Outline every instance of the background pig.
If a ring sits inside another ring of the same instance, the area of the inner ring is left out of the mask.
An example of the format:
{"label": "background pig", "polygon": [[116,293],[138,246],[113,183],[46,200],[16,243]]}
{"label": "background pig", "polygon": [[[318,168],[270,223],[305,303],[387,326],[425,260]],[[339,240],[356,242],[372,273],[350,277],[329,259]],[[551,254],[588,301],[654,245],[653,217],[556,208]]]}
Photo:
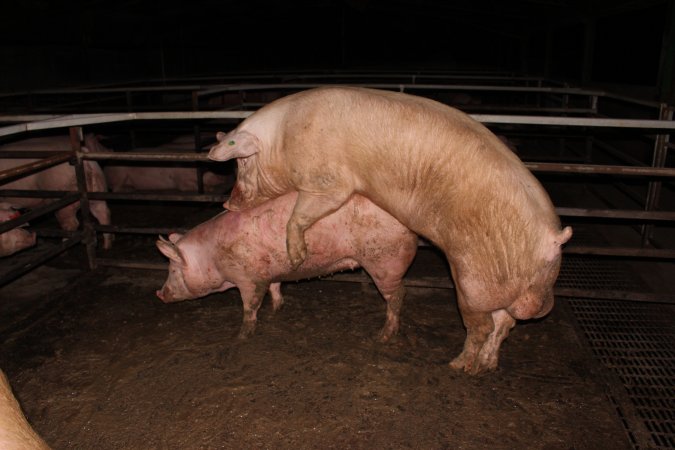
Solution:
{"label": "background pig", "polygon": [[[192,167],[157,166],[137,165],[127,165],[109,164],[103,169],[108,185],[113,192],[127,192],[145,190],[174,190],[192,192],[197,192],[197,169]],[[210,171],[205,171],[203,175],[203,183],[205,192],[224,192],[232,185],[233,179]]]}
{"label": "background pig", "polygon": [[157,291],[158,297],[166,302],[195,298],[234,287],[239,287],[244,307],[244,320],[239,336],[245,337],[254,331],[258,309],[266,292],[270,292],[275,310],[283,303],[278,282],[314,277],[361,266],[370,274],[387,303],[387,318],[379,339],[384,342],[397,332],[399,325],[399,314],[405,291],[401,281],[416,253],[417,237],[388,214],[361,196],[354,196],[339,210],[318,222],[309,229],[306,236],[309,250],[307,258],[299,268],[293,269],[286,255],[284,230],[298,193],[290,193],[249,210],[238,212],[225,212],[197,226],[184,235],[170,234],[169,241],[161,239],[156,243],[160,251],[170,259],[169,276],[161,290]]}
{"label": "background pig", "polygon": [[220,161],[238,157],[237,181],[228,205],[229,209],[246,209],[293,190],[300,192],[287,226],[287,250],[292,265],[297,266],[307,255],[303,234],[314,222],[339,208],[355,191],[366,196],[416,233],[426,237],[443,250],[450,264],[467,336],[463,351],[451,363],[451,367],[475,373],[497,368],[498,349],[517,319],[529,319],[547,314],[553,305],[553,285],[559,270],[562,246],[571,236],[571,228],[562,229],[549,198],[540,184],[511,151],[485,127],[460,111],[429,99],[398,93],[351,87],[323,87],[287,96],[260,109],[227,135],[218,133],[218,142],[210,151],[209,158]]}
{"label": "background pig", "polygon": [[[36,236],[34,232],[30,232],[23,228],[19,227],[0,234],[0,257],[8,256],[26,248],[33,246],[36,242]],[[19,217],[20,213],[12,208],[8,203],[0,203],[0,223],[2,223]]]}
{"label": "background pig", "polygon": [[[127,192],[141,190],[174,190],[192,192],[197,192],[197,167],[181,167],[170,165],[151,165],[154,163],[145,163],[139,164],[114,162],[107,164],[104,168],[107,184],[113,192]],[[155,152],[160,153],[183,152],[194,152],[195,144],[194,135],[185,135],[177,137],[165,144],[157,147],[140,148],[132,150],[136,152]],[[233,177],[219,174],[206,170],[203,174],[202,181],[206,192],[225,192],[230,189],[234,181]]]}
{"label": "background pig", "polygon": [[[36,190],[77,191],[77,181],[74,167],[68,163],[63,163],[10,182],[0,185],[0,189]],[[68,136],[54,136],[29,139],[0,146],[0,151],[31,150],[43,150],[66,151],[71,150],[71,144]],[[88,190],[94,192],[108,192],[105,177],[101,168],[95,161],[85,161],[84,166]],[[55,214],[61,228],[68,231],[78,230],[79,222],[76,215],[79,208],[79,201],[58,210]],[[90,200],[90,211],[100,224],[109,225],[111,221],[110,211],[105,201],[99,200]],[[30,198],[4,198],[0,199],[16,208],[34,208],[52,201],[52,199]],[[108,151],[93,134],[86,134],[84,151]],[[0,171],[26,164],[38,160],[21,158],[22,159],[0,159]],[[107,249],[111,248],[113,236],[105,233],[103,247]]]}
{"label": "background pig", "polygon": [[12,390],[4,373],[0,370],[0,447],[4,450],[47,450],[50,448],[31,427],[27,421],[17,401],[12,393]]}

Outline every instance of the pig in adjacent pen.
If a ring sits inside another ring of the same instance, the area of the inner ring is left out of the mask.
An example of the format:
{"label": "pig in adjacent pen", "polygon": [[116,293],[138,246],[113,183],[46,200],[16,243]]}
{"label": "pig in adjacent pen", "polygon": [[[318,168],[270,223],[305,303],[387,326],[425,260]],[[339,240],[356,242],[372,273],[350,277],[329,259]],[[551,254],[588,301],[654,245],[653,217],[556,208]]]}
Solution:
{"label": "pig in adjacent pen", "polygon": [[[0,189],[59,191],[78,191],[76,175],[74,167],[68,163],[63,163],[29,175],[8,183],[0,184]],[[52,136],[31,139],[0,145],[0,151],[42,150],[59,151],[68,151],[72,149],[69,136]],[[92,192],[107,192],[108,189],[102,169],[95,161],[85,161],[83,165],[87,182],[87,189]],[[61,228],[67,231],[76,231],[79,225],[77,213],[80,207],[79,202],[75,202],[55,212],[55,216]],[[13,197],[0,199],[16,208],[35,208],[54,200],[34,197]],[[102,200],[90,200],[89,204],[91,213],[102,225],[110,225],[111,221],[110,211],[106,202]],[[86,134],[84,144],[83,151],[108,151],[93,134]],[[20,159],[0,159],[0,171],[16,167],[36,161],[36,159],[18,158]],[[113,234],[103,233],[103,247],[109,250],[112,246]]]}
{"label": "pig in adjacent pen", "polygon": [[[185,192],[197,192],[198,188],[197,180],[200,173],[196,167],[177,166],[172,163],[156,163],[145,162],[140,164],[116,162],[108,162],[103,169],[109,188],[114,192],[152,191],[157,190],[175,190]],[[194,135],[183,135],[175,138],[167,143],[157,147],[137,148],[132,151],[136,152],[159,153],[194,152],[195,140]],[[201,175],[205,192],[225,192],[230,189],[233,183],[233,176],[216,173],[207,169]]]}
{"label": "pig in adjacent pen", "polygon": [[210,151],[209,158],[219,161],[237,158],[238,166],[237,180],[227,207],[234,210],[250,208],[290,191],[300,192],[287,227],[287,253],[293,267],[300,267],[308,254],[304,234],[318,220],[337,210],[355,193],[363,195],[388,212],[413,231],[429,239],[444,251],[455,281],[458,304],[468,333],[463,350],[451,363],[451,367],[475,374],[497,368],[499,347],[517,320],[545,316],[553,306],[553,288],[561,262],[561,247],[572,235],[571,227],[562,228],[544,188],[515,155],[487,128],[460,111],[429,99],[400,93],[351,87],[324,87],[294,94],[275,101],[257,111],[228,134],[218,133],[218,142]]}
{"label": "pig in adjacent pen", "polygon": [[184,235],[171,234],[168,241],[162,238],[157,243],[159,250],[170,259],[169,276],[163,287],[156,293],[163,302],[171,302],[195,298],[237,287],[242,297],[244,308],[244,317],[239,336],[244,338],[254,332],[258,309],[267,291],[271,294],[274,311],[282,305],[280,282],[314,277],[361,266],[368,272],[387,303],[387,318],[379,337],[384,342],[397,333],[399,326],[399,314],[405,291],[402,280],[416,253],[418,237],[385,212],[363,197],[355,195],[337,212],[319,221],[307,231],[308,256],[301,268],[293,269],[287,257],[285,248],[285,227],[297,198],[297,193],[290,193],[249,210],[225,212],[197,226]]}
{"label": "pig in adjacent pen", "polygon": [[[30,232],[22,227],[18,227],[0,234],[0,257],[8,256],[26,248],[32,247],[36,242],[36,236],[34,232]],[[12,208],[8,203],[0,203],[0,223],[15,219],[19,217],[20,213]]]}

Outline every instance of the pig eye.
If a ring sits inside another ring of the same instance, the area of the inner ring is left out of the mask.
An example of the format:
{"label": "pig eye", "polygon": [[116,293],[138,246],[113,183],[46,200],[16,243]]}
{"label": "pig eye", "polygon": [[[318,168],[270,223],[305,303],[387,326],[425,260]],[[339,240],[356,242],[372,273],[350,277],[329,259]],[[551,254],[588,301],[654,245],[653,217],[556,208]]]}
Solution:
{"label": "pig eye", "polygon": [[234,140],[230,140],[228,143],[229,146],[231,146],[235,145],[235,141]]}

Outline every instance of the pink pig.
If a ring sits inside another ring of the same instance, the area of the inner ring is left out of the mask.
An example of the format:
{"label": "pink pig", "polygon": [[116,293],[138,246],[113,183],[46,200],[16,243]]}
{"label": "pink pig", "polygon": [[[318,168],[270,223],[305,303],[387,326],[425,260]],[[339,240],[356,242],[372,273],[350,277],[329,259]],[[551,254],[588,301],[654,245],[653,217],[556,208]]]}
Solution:
{"label": "pink pig", "polygon": [[413,231],[429,239],[445,253],[455,281],[458,304],[468,333],[463,350],[451,363],[451,367],[474,373],[497,369],[499,348],[517,319],[529,319],[547,314],[553,306],[553,288],[561,262],[561,247],[572,235],[571,227],[562,228],[549,197],[541,185],[516,156],[487,128],[460,111],[432,100],[400,93],[352,87],[326,87],[304,91],[276,100],[257,111],[228,134],[218,133],[218,142],[210,151],[209,158],[219,161],[237,158],[238,168],[237,180],[227,207],[231,209],[247,209],[290,191],[299,191],[298,197],[287,225],[287,253],[293,266],[300,264],[307,255],[304,234],[316,221],[341,207],[355,192],[364,195]]}
{"label": "pink pig", "polygon": [[[162,190],[174,190],[192,192],[196,192],[198,187],[197,180],[198,173],[196,167],[181,167],[173,165],[154,165],[150,163],[136,164],[112,162],[106,165],[103,170],[109,187],[114,192],[122,192]],[[194,135],[182,135],[159,147],[136,148],[133,152],[152,152],[161,153],[194,152],[195,144]],[[231,188],[233,181],[233,176],[226,176],[206,170],[201,174],[205,192],[225,192]]]}
{"label": "pink pig", "polygon": [[[0,189],[72,191],[77,191],[77,181],[74,167],[66,162],[1,185]],[[70,140],[68,136],[54,136],[29,139],[0,146],[0,151],[39,150],[66,151],[71,150]],[[107,192],[107,187],[102,168],[94,161],[85,161],[84,166],[88,190],[92,192]],[[78,201],[59,210],[54,214],[61,228],[68,231],[74,231],[78,229],[79,223],[77,212],[80,206]],[[110,225],[111,221],[110,211],[105,200],[90,200],[90,210],[93,216],[103,225]],[[35,208],[54,200],[50,199],[23,197],[1,199],[18,208]],[[108,151],[93,134],[86,134],[84,151]],[[23,165],[38,160],[21,158],[19,159],[0,159],[0,171]],[[112,248],[113,234],[103,233],[103,248],[108,249]]]}
{"label": "pink pig", "polygon": [[170,259],[169,276],[162,289],[157,291],[157,296],[166,303],[199,297],[236,287],[240,290],[244,307],[244,317],[239,336],[243,338],[254,332],[258,310],[267,290],[271,294],[274,311],[284,303],[280,291],[280,282],[314,277],[361,266],[369,273],[387,303],[386,323],[380,333],[380,340],[384,342],[398,331],[400,310],[405,292],[402,279],[417,251],[417,237],[388,214],[363,197],[355,195],[341,209],[319,221],[307,231],[308,256],[299,268],[293,270],[285,250],[285,227],[298,194],[290,193],[249,210],[238,212],[224,212],[197,226],[184,235],[171,234],[168,241],[162,238],[156,243],[159,250]]}
{"label": "pink pig", "polygon": [[[193,167],[126,165],[111,164],[105,166],[104,171],[107,183],[113,192],[123,192],[165,190],[174,190],[190,192],[196,192],[198,187],[197,180],[197,169]],[[211,171],[205,171],[202,178],[204,187],[206,192],[224,192],[227,186],[231,187],[232,179],[215,173]]]}
{"label": "pink pig", "polygon": [[14,396],[8,381],[4,373],[0,370],[0,448],[4,450],[49,450],[49,446],[44,441],[32,428],[26,419],[22,411],[18,402]]}
{"label": "pink pig", "polygon": [[[32,246],[36,244],[36,236],[34,232],[30,232],[21,227],[18,227],[0,234],[0,257],[11,255],[19,251]],[[20,213],[12,208],[8,203],[0,203],[0,223],[2,223],[19,217]]]}

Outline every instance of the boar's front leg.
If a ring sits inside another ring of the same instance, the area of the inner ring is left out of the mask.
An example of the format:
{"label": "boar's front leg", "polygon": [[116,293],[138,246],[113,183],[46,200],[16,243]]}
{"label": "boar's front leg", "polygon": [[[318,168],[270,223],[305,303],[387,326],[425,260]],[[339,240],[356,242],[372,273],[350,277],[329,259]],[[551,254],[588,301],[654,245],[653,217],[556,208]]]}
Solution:
{"label": "boar's front leg", "polygon": [[243,322],[238,335],[238,339],[245,339],[253,335],[256,327],[257,319],[257,312],[261,305],[263,299],[269,287],[269,283],[265,282],[251,282],[239,284],[239,288],[243,303]]}
{"label": "boar's front leg", "polygon": [[316,193],[312,193],[304,191],[300,191],[298,196],[291,216],[287,224],[287,250],[291,264],[294,270],[298,268],[303,262],[307,255],[307,249],[304,234],[305,230],[317,221],[335,211],[346,202],[351,194],[349,191],[335,191]]}
{"label": "boar's front leg", "polygon": [[457,370],[462,370],[473,375],[489,370],[481,364],[479,358],[479,354],[488,338],[495,331],[495,326],[491,312],[475,311],[468,305],[463,291],[456,277],[452,277],[456,280],[456,292],[458,304],[467,335],[461,354],[451,361],[450,367]]}
{"label": "boar's front leg", "polygon": [[497,369],[498,365],[498,355],[501,344],[506,338],[511,330],[515,325],[516,321],[506,310],[501,309],[491,313],[493,321],[495,325],[494,331],[489,335],[478,356],[478,366],[488,371],[493,371]]}

